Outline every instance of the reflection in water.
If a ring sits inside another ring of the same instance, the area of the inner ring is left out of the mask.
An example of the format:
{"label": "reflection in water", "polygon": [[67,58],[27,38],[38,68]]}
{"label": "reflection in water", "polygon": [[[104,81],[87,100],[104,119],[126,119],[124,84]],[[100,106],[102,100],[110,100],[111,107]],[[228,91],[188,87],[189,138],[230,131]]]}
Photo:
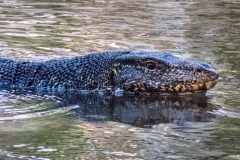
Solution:
{"label": "reflection in water", "polygon": [[[113,158],[119,156],[140,158],[143,157],[151,157],[155,159],[161,155],[162,158],[178,153],[184,157],[191,153],[185,150],[183,155],[182,149],[174,148],[180,145],[187,147],[196,146],[194,135],[187,135],[188,139],[183,142],[178,137],[186,137],[185,133],[179,133],[185,130],[193,130],[190,132],[205,133],[192,128],[200,122],[204,123],[214,121],[215,115],[211,113],[218,108],[208,103],[205,94],[196,94],[184,96],[172,95],[155,97],[135,96],[122,96],[118,97],[110,95],[98,95],[93,94],[85,95],[74,93],[58,93],[56,94],[15,92],[3,91],[0,96],[15,97],[14,101],[9,104],[21,105],[22,109],[9,109],[2,107],[0,130],[0,143],[4,141],[4,145],[0,147],[10,156],[18,157],[22,154],[27,158],[33,156],[50,158],[54,157],[69,156],[85,158],[99,158],[109,156]],[[197,147],[203,152],[201,148],[206,145],[204,143],[198,144],[202,147]],[[153,146],[152,151],[146,148]],[[204,135],[204,142],[208,136]],[[165,144],[172,144],[170,148]],[[216,155],[216,152],[207,155]],[[155,135],[161,134],[160,138]],[[167,152],[168,148],[172,152]],[[152,157],[148,153],[153,153]],[[161,151],[155,149],[161,148]],[[152,127],[152,131],[148,130]],[[161,143],[157,142],[161,139]],[[94,148],[94,152],[90,151]],[[87,156],[90,152],[91,156]]]}
{"label": "reflection in water", "polygon": [[203,92],[203,94],[190,95],[186,97],[174,95],[155,97],[148,97],[124,96],[120,97],[112,96],[87,95],[73,94],[65,95],[62,103],[58,104],[58,106],[68,106],[75,105],[74,111],[75,115],[88,121],[116,121],[133,125],[141,127],[163,123],[175,123],[179,125],[185,125],[186,122],[209,122],[215,116],[210,113],[214,109],[213,105],[207,103],[207,99]]}
{"label": "reflection in water", "polygon": [[[11,120],[37,117],[43,115],[47,115],[46,113],[54,114],[58,111],[71,110],[74,114],[75,118],[79,117],[90,122],[103,121],[116,121],[140,127],[149,126],[162,123],[174,123],[180,125],[185,125],[186,122],[210,122],[215,116],[211,113],[219,108],[208,103],[207,102],[207,98],[204,93],[202,93],[184,96],[178,95],[154,96],[119,96],[109,95],[91,94],[69,93],[59,93],[55,94],[37,93],[37,95],[33,93],[20,93],[14,91],[14,93],[2,92],[2,97],[5,93],[9,97],[19,98],[34,101],[27,103],[33,104],[37,102],[34,98],[42,98],[43,100],[39,105],[35,108],[28,107],[19,109],[7,109],[7,106],[2,106],[0,112],[1,116],[0,120]],[[47,97],[50,101],[44,101]],[[44,108],[40,106],[44,104]]]}

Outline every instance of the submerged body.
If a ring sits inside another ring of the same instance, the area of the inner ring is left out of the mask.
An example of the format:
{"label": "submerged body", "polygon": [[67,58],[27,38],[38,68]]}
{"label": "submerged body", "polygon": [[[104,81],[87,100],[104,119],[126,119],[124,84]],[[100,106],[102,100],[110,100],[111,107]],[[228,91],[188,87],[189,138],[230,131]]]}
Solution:
{"label": "submerged body", "polygon": [[119,89],[125,92],[146,93],[169,93],[192,92],[200,90],[206,90],[215,86],[218,76],[212,67],[205,63],[193,61],[188,61],[182,60],[170,54],[161,52],[143,52],[121,51],[111,51],[99,53],[91,54],[85,56],[68,59],[58,60],[54,60],[43,62],[23,62],[0,58],[0,87],[21,88],[48,89],[53,90],[87,90],[92,91],[109,89],[114,90]]}

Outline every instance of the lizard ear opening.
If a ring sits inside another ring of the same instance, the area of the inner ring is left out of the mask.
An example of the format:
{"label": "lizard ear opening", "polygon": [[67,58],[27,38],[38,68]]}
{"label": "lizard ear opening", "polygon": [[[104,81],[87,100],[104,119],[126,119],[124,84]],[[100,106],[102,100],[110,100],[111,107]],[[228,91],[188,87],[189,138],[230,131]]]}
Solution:
{"label": "lizard ear opening", "polygon": [[110,85],[114,85],[115,84],[114,75],[115,74],[114,71],[110,71],[109,80]]}

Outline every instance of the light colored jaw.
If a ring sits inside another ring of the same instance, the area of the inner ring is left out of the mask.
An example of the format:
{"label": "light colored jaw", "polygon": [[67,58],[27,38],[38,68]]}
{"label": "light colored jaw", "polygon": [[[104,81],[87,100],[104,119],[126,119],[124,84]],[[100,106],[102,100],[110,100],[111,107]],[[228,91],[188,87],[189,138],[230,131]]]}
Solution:
{"label": "light colored jaw", "polygon": [[[217,81],[216,79],[207,82],[191,84],[185,84],[171,85],[167,87],[166,88],[163,84],[161,87],[162,88],[155,87],[158,88],[155,92],[153,90],[152,92],[150,91],[146,88],[143,85],[139,84],[134,87],[133,91],[140,94],[162,94],[160,95],[175,93],[183,94],[199,92],[208,90],[212,88],[216,85]],[[140,88],[141,92],[139,92],[139,90]],[[156,86],[158,86],[157,84]]]}
{"label": "light colored jaw", "polygon": [[208,90],[212,88],[217,84],[217,80],[213,80],[211,81],[206,82],[202,83],[196,84],[191,85],[193,86],[193,90],[195,91],[202,90]]}
{"label": "light colored jaw", "polygon": [[[128,86],[132,86],[132,91],[135,92],[156,92],[156,94],[167,93],[176,93],[193,92],[207,90],[212,88],[216,85],[217,81],[218,80],[211,80],[211,81],[199,83],[191,84],[180,84],[182,83],[175,85],[177,84],[166,86],[164,84],[160,85],[162,83],[158,82],[153,83],[150,85],[151,84],[144,85],[139,82],[133,81],[135,82],[134,84],[128,83],[127,87]],[[125,90],[128,90],[128,88],[125,88]],[[148,86],[147,88],[145,87]],[[151,86],[153,87],[150,87]]]}
{"label": "light colored jaw", "polygon": [[198,83],[189,85],[178,85],[173,88],[175,89],[170,91],[181,92],[193,92],[203,90],[208,90],[212,88],[216,85],[217,81],[218,80],[214,80],[206,82],[202,83]]}
{"label": "light colored jaw", "polygon": [[209,81],[205,83],[206,90],[208,90],[212,88],[217,84],[217,80],[211,80],[213,81]]}

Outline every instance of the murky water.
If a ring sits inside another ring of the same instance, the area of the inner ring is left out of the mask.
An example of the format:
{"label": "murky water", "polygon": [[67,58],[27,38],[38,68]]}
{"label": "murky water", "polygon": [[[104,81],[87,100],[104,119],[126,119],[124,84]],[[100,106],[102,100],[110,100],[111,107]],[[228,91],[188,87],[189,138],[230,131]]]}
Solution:
{"label": "murky water", "polygon": [[173,51],[176,56],[208,62],[217,70],[220,76],[217,86],[205,94],[183,96],[141,97],[136,96],[124,97],[117,97],[106,95],[95,95],[61,94],[53,95],[46,93],[35,93],[16,91],[0,91],[0,159],[131,159],[240,159],[240,98],[240,74],[239,70],[240,66],[240,2],[235,0],[188,1],[132,0],[87,0],[75,1],[15,0],[0,0],[0,56],[19,60],[42,61],[50,59],[69,57],[88,54],[95,51],[116,50]]}

